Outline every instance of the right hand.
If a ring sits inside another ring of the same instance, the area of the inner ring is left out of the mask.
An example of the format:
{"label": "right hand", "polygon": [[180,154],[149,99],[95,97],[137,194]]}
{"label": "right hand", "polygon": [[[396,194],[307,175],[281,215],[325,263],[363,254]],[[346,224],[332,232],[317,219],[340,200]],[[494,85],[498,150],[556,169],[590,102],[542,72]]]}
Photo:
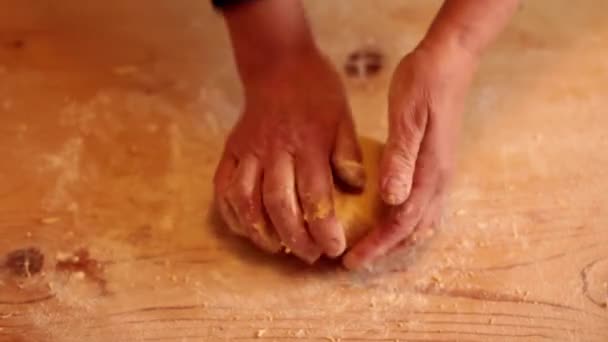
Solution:
{"label": "right hand", "polygon": [[369,234],[356,244],[344,258],[344,265],[350,269],[365,267],[409,240],[414,232],[420,233],[433,227],[440,215],[443,199],[455,165],[455,152],[461,119],[467,92],[478,64],[478,57],[462,49],[449,49],[445,45],[433,46],[428,43],[420,46],[401,60],[392,79],[389,96],[389,135],[381,163],[379,184],[381,197],[390,207],[388,213]]}
{"label": "right hand", "polygon": [[323,254],[333,258],[341,255],[346,248],[344,231],[334,212],[332,171],[346,183],[355,188],[363,187],[365,180],[361,154],[348,104],[339,76],[327,60],[316,51],[295,54],[243,79],[246,99],[244,111],[228,137],[223,154],[214,178],[216,200],[223,218],[233,231],[248,238],[259,247],[269,252],[278,252],[284,246],[304,261],[312,263]]}

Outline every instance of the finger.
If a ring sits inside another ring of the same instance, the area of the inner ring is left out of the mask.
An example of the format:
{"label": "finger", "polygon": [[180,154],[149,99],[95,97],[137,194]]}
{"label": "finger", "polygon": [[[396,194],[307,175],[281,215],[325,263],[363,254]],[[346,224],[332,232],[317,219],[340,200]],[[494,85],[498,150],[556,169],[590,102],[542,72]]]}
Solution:
{"label": "finger", "polygon": [[293,158],[287,152],[278,152],[269,158],[268,162],[269,168],[265,171],[265,175],[263,181],[263,203],[274,227],[283,243],[297,256],[308,263],[312,264],[320,257],[321,251],[317,246],[306,229],[305,225],[296,194],[296,190]]}
{"label": "finger", "polygon": [[335,257],[340,255],[344,252],[346,245],[344,231],[335,214],[332,192],[333,192],[333,185],[331,172],[328,159],[323,157],[323,154],[319,153],[301,157],[296,160],[296,181],[298,193],[304,216],[309,231],[314,240],[321,248],[328,257]]}
{"label": "finger", "polygon": [[226,200],[227,190],[232,181],[235,170],[237,166],[237,162],[235,158],[225,152],[216,169],[214,177],[215,203],[218,211],[224,222],[232,232],[240,236],[247,236],[246,231],[240,224],[236,215]]}
{"label": "finger", "polygon": [[237,163],[236,159],[225,151],[216,168],[213,180],[216,193],[217,192],[223,192],[227,188],[230,183],[235,169],[236,169]]}
{"label": "finger", "polygon": [[382,222],[379,226],[366,236],[349,251],[343,260],[343,264],[350,269],[356,269],[364,267],[368,265],[377,258],[384,255],[390,250],[410,235],[418,225],[423,217],[426,209],[435,192],[434,187],[425,184],[425,186],[419,187],[414,187],[411,195],[405,203],[390,209],[386,220]]}
{"label": "finger", "polygon": [[380,191],[382,199],[389,205],[397,205],[403,203],[408,197],[412,187],[413,179],[417,156],[424,136],[427,123],[427,110],[423,108],[409,108],[402,112],[398,112],[401,108],[390,108],[390,124],[389,135],[386,146],[384,151],[380,168]]}
{"label": "finger", "polygon": [[413,178],[413,185],[411,193],[404,204],[391,208],[386,221],[382,222],[379,227],[374,230],[360,242],[345,256],[343,263],[348,268],[360,268],[368,265],[377,258],[384,255],[411,234],[424,218],[428,211],[434,211],[432,206],[443,192],[445,185],[444,172],[441,160],[437,158],[445,147],[438,144],[436,127],[430,124],[419,148],[419,155],[416,160],[416,168]]}
{"label": "finger", "polygon": [[357,138],[355,128],[351,118],[349,118],[342,121],[338,128],[334,149],[332,156],[332,166],[338,177],[347,185],[357,190],[361,189],[365,186],[366,177],[365,170],[363,166],[363,160],[361,148]]}
{"label": "finger", "polygon": [[435,233],[435,229],[440,218],[441,198],[440,196],[435,196],[430,202],[429,206],[423,217],[410,236],[397,244],[397,245],[387,252],[387,256],[400,250],[412,247],[417,244],[422,243],[432,237]]}
{"label": "finger", "polygon": [[250,239],[259,247],[264,250],[272,253],[276,253],[281,249],[281,245],[277,237],[271,229],[263,212],[261,192],[261,170],[259,161],[254,155],[246,155],[239,160],[239,164],[234,173],[233,180],[226,191],[226,200],[232,209],[240,225]]}
{"label": "finger", "polygon": [[437,192],[437,195],[431,200],[429,205],[415,232],[416,233],[413,237],[413,241],[422,241],[431,236],[434,235],[434,231],[438,226],[441,219],[441,215],[443,204],[443,199],[441,194]]}

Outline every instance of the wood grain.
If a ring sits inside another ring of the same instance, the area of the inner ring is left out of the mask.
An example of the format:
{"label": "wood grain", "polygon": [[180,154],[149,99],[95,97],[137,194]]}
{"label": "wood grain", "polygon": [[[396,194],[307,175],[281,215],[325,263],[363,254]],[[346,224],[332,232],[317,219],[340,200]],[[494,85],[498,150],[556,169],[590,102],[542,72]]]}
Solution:
{"label": "wood grain", "polygon": [[[0,264],[0,341],[37,342],[104,341],[608,341],[608,177],[608,125],[606,87],[608,83],[606,2],[589,0],[573,6],[565,0],[525,2],[511,26],[485,59],[470,97],[460,149],[460,165],[440,230],[432,239],[379,263],[371,273],[348,273],[329,260],[310,268],[293,259],[281,260],[258,253],[246,242],[227,234],[211,210],[210,182],[224,136],[239,112],[242,99],[222,22],[205,1],[141,2],[0,1]],[[387,84],[398,57],[416,44],[440,2],[387,0],[373,5],[366,0],[306,1],[321,46],[341,69],[353,51],[370,48],[384,54],[382,69],[368,78],[345,79],[361,133],[383,140],[386,131],[385,102]],[[9,252],[31,247],[45,255],[42,271],[31,275],[30,258],[21,259],[22,275],[5,265]]]}

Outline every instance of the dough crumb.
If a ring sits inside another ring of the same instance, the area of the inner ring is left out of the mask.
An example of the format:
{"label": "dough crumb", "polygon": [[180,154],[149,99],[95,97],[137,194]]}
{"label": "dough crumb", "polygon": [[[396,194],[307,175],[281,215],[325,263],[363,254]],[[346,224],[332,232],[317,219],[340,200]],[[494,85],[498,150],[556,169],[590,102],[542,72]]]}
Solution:
{"label": "dough crumb", "polygon": [[295,337],[300,338],[304,337],[306,335],[304,330],[303,329],[299,329],[295,334]]}
{"label": "dough crumb", "polygon": [[128,151],[131,155],[135,156],[139,154],[139,150],[137,146],[133,145],[131,145],[128,147]]}
{"label": "dough crumb", "polygon": [[12,107],[12,102],[10,100],[6,100],[4,101],[3,101],[2,105],[3,109],[7,111],[11,109]]}
{"label": "dough crumb", "polygon": [[488,226],[489,225],[485,222],[478,222],[477,225],[478,228],[483,229],[487,228]]}
{"label": "dough crumb", "polygon": [[462,216],[466,215],[467,211],[463,209],[460,209],[455,212],[456,216]]}
{"label": "dough crumb", "polygon": [[125,65],[123,66],[118,66],[114,68],[113,68],[112,72],[117,75],[121,76],[130,75],[134,74],[138,72],[138,68],[136,66],[130,65]]}
{"label": "dough crumb", "polygon": [[488,245],[489,244],[485,241],[478,241],[477,244],[478,247],[487,247]]}
{"label": "dough crumb", "polygon": [[263,337],[266,334],[267,330],[268,329],[259,329],[256,333],[256,337],[259,338]]}
{"label": "dough crumb", "polygon": [[40,223],[46,225],[51,225],[56,223],[60,221],[60,218],[58,217],[44,217],[39,220]]}
{"label": "dough crumb", "polygon": [[157,125],[153,123],[148,123],[146,126],[146,128],[147,132],[152,133],[153,133],[157,132],[159,128],[158,125]]}

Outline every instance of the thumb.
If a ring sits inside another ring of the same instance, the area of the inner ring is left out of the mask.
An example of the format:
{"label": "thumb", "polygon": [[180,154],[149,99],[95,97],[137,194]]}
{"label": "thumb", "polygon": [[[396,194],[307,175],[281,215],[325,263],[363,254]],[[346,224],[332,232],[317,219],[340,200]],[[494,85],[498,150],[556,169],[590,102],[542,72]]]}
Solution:
{"label": "thumb", "polygon": [[332,165],[337,176],[347,185],[357,190],[363,189],[366,179],[365,171],[362,162],[363,159],[360,145],[356,135],[354,124],[351,118],[349,117],[342,121],[339,125],[332,157]]}
{"label": "thumb", "polygon": [[412,186],[417,157],[426,128],[428,115],[426,110],[414,110],[391,114],[388,140],[383,155],[380,168],[380,193],[384,202],[390,205],[399,205],[406,201],[409,196]]}

